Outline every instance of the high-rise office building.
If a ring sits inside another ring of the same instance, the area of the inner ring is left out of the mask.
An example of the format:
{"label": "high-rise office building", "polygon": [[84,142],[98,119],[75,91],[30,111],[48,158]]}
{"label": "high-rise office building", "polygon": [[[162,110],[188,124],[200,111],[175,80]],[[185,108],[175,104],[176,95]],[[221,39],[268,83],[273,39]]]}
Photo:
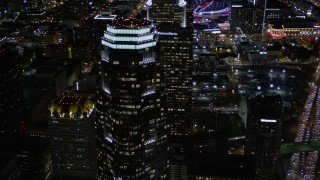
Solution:
{"label": "high-rise office building", "polygon": [[96,155],[95,144],[94,117],[94,104],[87,97],[75,96],[62,96],[54,100],[49,107],[50,114],[49,123],[49,130],[51,145],[52,164],[54,176],[58,178],[73,179],[81,178],[94,179],[95,175],[96,163],[95,159]]}
{"label": "high-rise office building", "polygon": [[263,12],[264,14],[263,8],[264,4],[258,3],[256,3],[256,1],[252,2],[237,0],[233,0],[231,3],[230,27],[230,33],[233,34],[239,33],[250,34],[261,34],[262,30],[263,18]]}
{"label": "high-rise office building", "polygon": [[[49,142],[45,141],[41,138],[15,134],[11,134],[7,135],[0,135],[0,158],[1,156],[1,152],[8,152],[12,153],[17,154],[18,158],[18,168],[20,179],[24,180],[33,179],[42,179],[44,180],[51,179],[52,171],[51,155],[49,151]],[[0,179],[11,179],[11,177],[5,178],[1,176],[1,169],[0,172]],[[0,164],[2,163],[0,159]]]}
{"label": "high-rise office building", "polygon": [[21,80],[21,76],[22,72],[21,67],[19,60],[19,54],[22,49],[15,44],[5,44],[0,47],[0,81],[1,79],[0,88],[0,134],[5,133],[11,133],[17,131],[21,125],[22,120],[23,100],[23,96]]}
{"label": "high-rise office building", "polygon": [[179,23],[182,27],[186,27],[187,22],[186,21],[186,9],[187,9],[185,0],[178,0],[174,1],[170,0],[152,0],[152,6],[150,10],[150,19],[154,21],[156,25],[158,25],[164,22]]}
{"label": "high-rise office building", "polygon": [[264,96],[260,95],[249,101],[249,108],[250,112],[249,114],[248,135],[247,134],[248,140],[247,149],[249,149],[249,153],[254,154],[254,167],[255,167],[254,171],[256,179],[276,179],[276,175],[279,163],[279,155],[281,132],[281,117],[283,109],[283,105],[281,96]]}
{"label": "high-rise office building", "polygon": [[20,180],[21,178],[19,174],[19,161],[17,155],[17,154],[10,152],[4,152],[0,151],[0,177],[1,179]]}
{"label": "high-rise office building", "polygon": [[187,129],[189,123],[188,122],[189,116],[191,112],[192,106],[192,58],[193,58],[192,54],[193,28],[181,28],[179,24],[175,23],[161,23],[157,28],[159,39],[158,43],[159,49],[159,56],[162,67],[164,74],[164,78],[166,93],[168,97],[168,117],[170,126],[170,130],[172,135],[179,135],[188,134]]}
{"label": "high-rise office building", "polygon": [[186,5],[186,24],[187,28],[188,26],[192,27],[193,25],[193,5],[192,0],[186,0],[187,4]]}
{"label": "high-rise office building", "polygon": [[97,119],[96,124],[98,160],[98,179],[162,179],[167,178],[168,166],[167,153],[168,155],[168,136],[169,126],[167,125],[165,104],[166,98],[163,89],[162,76],[160,72],[160,64],[156,61],[154,49],[157,43],[157,39],[152,22],[144,19],[138,19],[134,17],[122,17],[114,19],[112,24],[108,25],[103,37],[102,42],[104,49],[102,52],[102,58],[100,62],[100,86],[97,103]]}

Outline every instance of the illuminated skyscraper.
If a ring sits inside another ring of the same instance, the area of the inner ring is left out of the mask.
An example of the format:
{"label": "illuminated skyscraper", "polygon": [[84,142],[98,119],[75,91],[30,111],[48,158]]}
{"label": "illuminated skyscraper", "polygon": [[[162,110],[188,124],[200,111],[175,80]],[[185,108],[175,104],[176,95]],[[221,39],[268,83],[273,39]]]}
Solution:
{"label": "illuminated skyscraper", "polygon": [[58,178],[69,179],[76,179],[81,178],[94,179],[96,166],[95,156],[94,115],[94,105],[88,98],[75,96],[64,96],[53,100],[49,108],[50,113],[49,128],[52,163],[54,175]]}
{"label": "illuminated skyscraper", "polygon": [[102,42],[104,49],[102,52],[102,60],[99,62],[100,66],[100,86],[97,103],[97,119],[96,124],[98,160],[98,179],[163,179],[167,177],[168,165],[167,157],[168,149],[168,145],[167,141],[169,126],[167,125],[165,104],[166,98],[163,91],[162,76],[160,72],[160,64],[156,61],[154,49],[157,43],[157,39],[152,22],[147,20],[129,17],[114,19],[112,25],[108,25],[103,37]]}
{"label": "illuminated skyscraper", "polygon": [[182,27],[186,27],[186,7],[187,3],[183,0],[175,0],[177,1],[169,0],[152,0],[152,6],[150,10],[150,19],[154,21],[156,25],[158,25],[164,22],[178,23]]}
{"label": "illuminated skyscraper", "polygon": [[176,23],[161,23],[157,28],[159,36],[159,55],[163,71],[164,71],[164,78],[166,87],[166,91],[168,98],[168,117],[170,125],[171,135],[179,135],[188,134],[187,129],[189,123],[188,122],[189,116],[191,112],[192,106],[192,58],[193,58],[192,54],[193,28],[182,28]]}

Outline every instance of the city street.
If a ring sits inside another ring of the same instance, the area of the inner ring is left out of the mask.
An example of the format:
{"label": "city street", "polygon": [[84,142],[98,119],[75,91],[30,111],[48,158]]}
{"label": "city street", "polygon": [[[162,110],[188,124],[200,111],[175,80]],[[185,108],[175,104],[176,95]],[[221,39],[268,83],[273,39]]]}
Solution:
{"label": "city street", "polygon": [[[318,65],[316,73],[318,74],[314,82],[310,84],[311,88],[311,93],[309,94],[305,104],[304,112],[302,113],[297,133],[295,138],[295,142],[301,142],[308,146],[308,142],[313,141],[318,141],[320,137],[320,90],[319,86],[315,85],[319,78],[320,65]],[[316,175],[316,165],[318,158],[318,151],[312,151],[308,152],[299,152],[292,154],[287,175],[287,179],[293,180],[296,179],[315,179]],[[303,149],[308,150],[300,146],[301,151]]]}

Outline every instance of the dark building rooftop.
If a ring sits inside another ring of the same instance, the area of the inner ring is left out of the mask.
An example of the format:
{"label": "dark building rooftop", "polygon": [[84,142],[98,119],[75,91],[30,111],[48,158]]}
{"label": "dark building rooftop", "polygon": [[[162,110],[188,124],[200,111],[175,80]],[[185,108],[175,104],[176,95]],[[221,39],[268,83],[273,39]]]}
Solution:
{"label": "dark building rooftop", "polygon": [[51,61],[53,62],[47,62],[43,64],[37,68],[36,67],[36,72],[35,76],[40,77],[54,77],[61,72],[64,68],[64,63],[62,62],[55,62]]}
{"label": "dark building rooftop", "polygon": [[4,169],[10,162],[10,160],[11,162],[13,158],[17,156],[16,155],[15,153],[0,151],[0,171],[1,173],[3,169],[4,171]]}
{"label": "dark building rooftop", "polygon": [[277,9],[286,10],[290,10],[290,9],[287,4],[281,2],[276,0],[268,0],[267,3],[267,9]]}
{"label": "dark building rooftop", "polygon": [[1,136],[0,137],[0,142],[1,146],[0,147],[0,151],[6,151],[16,153],[29,153],[36,156],[37,155],[39,155],[47,145],[47,143],[44,143],[43,139],[38,137],[33,137],[18,135],[13,135],[7,136],[3,135]]}
{"label": "dark building rooftop", "polygon": [[185,28],[183,28],[179,25],[181,24],[175,23],[171,23],[166,22],[159,24],[157,27],[157,31],[163,33],[177,33],[177,35],[183,36],[188,35],[192,35],[193,33],[193,29],[189,27]]}
{"label": "dark building rooftop", "polygon": [[189,169],[188,174],[192,176],[210,177],[225,178],[249,178],[249,179],[254,177],[254,170],[252,160],[252,156],[236,155],[220,155],[222,154],[217,155],[207,154],[203,151],[200,151],[199,154],[193,154],[190,158],[188,169]]}
{"label": "dark building rooftop", "polygon": [[249,103],[248,103],[253,114],[259,121],[260,119],[261,118],[269,118],[276,119],[280,118],[280,117],[282,113],[282,97],[279,95],[272,96],[268,96],[260,95],[261,96],[256,96],[255,98],[250,100]]}
{"label": "dark building rooftop", "polygon": [[177,32],[180,28],[181,30],[181,26],[177,23],[173,23],[166,22],[159,24],[157,27],[157,31],[162,32]]}
{"label": "dark building rooftop", "polygon": [[18,173],[17,169],[18,163],[18,159],[16,154],[11,152],[0,151],[0,179],[19,179],[21,178],[17,177]]}

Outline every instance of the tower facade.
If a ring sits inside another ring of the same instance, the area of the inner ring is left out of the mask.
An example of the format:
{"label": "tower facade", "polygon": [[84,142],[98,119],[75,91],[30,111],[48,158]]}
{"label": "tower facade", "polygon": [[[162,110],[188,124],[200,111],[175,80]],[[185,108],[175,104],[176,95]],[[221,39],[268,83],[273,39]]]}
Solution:
{"label": "tower facade", "polygon": [[157,28],[159,36],[159,56],[164,74],[164,78],[166,93],[168,97],[168,118],[170,125],[170,133],[173,135],[179,135],[188,134],[188,121],[190,118],[189,116],[191,112],[192,108],[192,61],[193,57],[192,53],[193,29],[191,28],[181,28],[179,24],[173,23],[161,23]]}
{"label": "tower facade", "polygon": [[57,178],[75,179],[80,178],[95,179],[95,174],[96,164],[94,123],[94,105],[88,98],[79,96],[63,96],[54,100],[49,107],[50,114],[49,123],[49,128],[51,147],[52,162],[54,174]]}
{"label": "tower facade", "polygon": [[97,117],[96,126],[97,140],[98,162],[98,179],[163,179],[167,178],[168,164],[167,158],[168,146],[167,142],[169,126],[166,121],[166,97],[163,90],[162,77],[160,70],[160,64],[156,61],[154,49],[156,45],[157,41],[155,30],[151,21],[130,17],[128,18],[120,18],[114,19],[112,25],[108,25],[103,37],[102,42],[104,49],[102,52],[102,59],[100,62],[100,85],[97,104]]}
{"label": "tower facade", "polygon": [[170,0],[152,0],[152,6],[150,10],[150,19],[154,21],[156,25],[158,25],[164,22],[179,23],[182,27],[186,27],[187,22],[186,21],[186,7],[187,3],[183,0],[178,0],[174,1]]}
{"label": "tower facade", "polygon": [[236,32],[240,30],[245,34],[259,34],[262,32],[263,14],[263,7],[260,3],[243,1],[237,0],[233,0],[231,3],[230,27],[230,33],[233,34],[239,33],[240,32]]}
{"label": "tower facade", "polygon": [[249,105],[250,113],[249,117],[248,136],[248,142],[247,148],[252,150],[248,153],[255,154],[254,163],[254,171],[256,179],[276,179],[276,172],[278,168],[279,158],[280,145],[281,141],[281,118],[283,107],[282,99],[280,95],[272,96],[264,96],[260,95],[250,100]]}
{"label": "tower facade", "polygon": [[21,125],[22,121],[23,105],[23,94],[21,80],[21,72],[22,74],[21,66],[19,60],[19,52],[21,49],[17,45],[12,43],[8,44],[1,45],[0,50],[0,81],[1,79],[0,88],[0,134],[6,133],[4,134],[15,132],[18,130]]}

